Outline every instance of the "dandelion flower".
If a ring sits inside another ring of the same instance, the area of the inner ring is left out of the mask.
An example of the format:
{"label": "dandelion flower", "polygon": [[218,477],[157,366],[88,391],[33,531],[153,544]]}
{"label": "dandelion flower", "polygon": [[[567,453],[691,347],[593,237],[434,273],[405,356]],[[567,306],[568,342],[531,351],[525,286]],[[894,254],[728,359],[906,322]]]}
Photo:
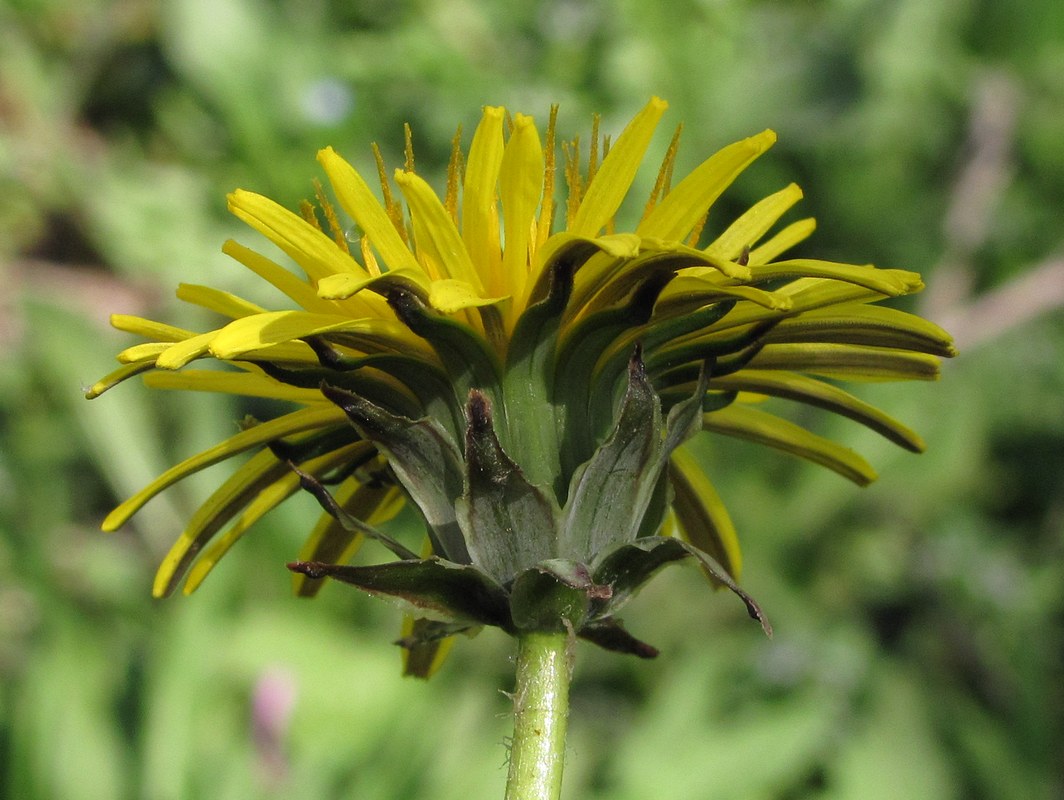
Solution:
{"label": "dandelion flower", "polygon": [[[283,251],[294,270],[231,240],[222,250],[289,298],[288,308],[267,309],[217,289],[182,284],[177,295],[222,317],[217,329],[198,333],[131,316],[114,316],[113,326],[146,339],[119,354],[120,368],[90,389],[91,398],[136,373],[152,388],[221,392],[286,401],[293,410],[258,423],[173,467],[109,514],[102,527],[115,530],[157,493],[198,470],[242,454],[252,454],[199,508],[159,569],[154,594],[193,590],[234,543],[266,513],[302,488],[313,493],[324,509],[292,567],[298,593],[312,596],[329,577],[395,601],[408,611],[402,639],[409,673],[425,676],[436,668],[453,634],[490,625],[512,633],[567,630],[609,649],[650,657],[656,651],[623,629],[614,614],[661,565],[693,558],[714,586],[730,588],[768,628],[758,605],[740,587],[741,555],[734,527],[715,489],[684,445],[707,432],[746,439],[816,462],[863,486],[876,477],[868,463],[850,450],[757,407],[766,396],[813,406],[853,419],[913,452],[924,446],[915,432],[836,385],[838,381],[934,379],[940,358],[954,355],[949,336],[933,324],[878,302],[920,290],[915,272],[783,256],[815,229],[812,219],[776,224],[803,194],[792,184],[754,204],[708,244],[700,240],[709,208],[745,168],[774,143],[770,130],[727,146],[675,182],[677,135],[671,143],[640,221],[628,232],[617,231],[615,220],[667,105],[655,97],[636,115],[612,144],[594,134],[586,164],[575,141],[557,165],[553,111],[543,139],[531,117],[486,107],[466,152],[456,137],[442,197],[416,172],[408,137],[407,164],[389,179],[377,152],[382,197],[331,147],[317,154],[339,208],[322,191],[297,214],[254,192],[239,190],[229,196],[230,211]],[[401,542],[379,529],[407,503],[425,520],[426,542]],[[349,564],[367,539],[388,549],[396,560],[365,567]],[[357,225],[357,243],[346,238],[343,214]],[[564,204],[553,198],[563,182],[569,189]],[[230,369],[194,369],[209,359]]]}

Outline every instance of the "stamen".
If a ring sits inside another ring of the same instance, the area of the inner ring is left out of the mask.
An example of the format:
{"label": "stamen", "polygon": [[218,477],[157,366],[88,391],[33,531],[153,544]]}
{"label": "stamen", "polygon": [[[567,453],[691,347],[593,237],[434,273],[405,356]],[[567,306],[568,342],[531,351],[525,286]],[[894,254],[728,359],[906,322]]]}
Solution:
{"label": "stamen", "polygon": [[304,198],[300,203],[299,207],[300,215],[304,221],[321,232],[321,226],[316,214],[314,205]]}
{"label": "stamen", "polygon": [[377,143],[372,143],[372,149],[375,159],[385,207],[388,216],[405,244],[409,245],[409,238],[404,221],[403,211],[401,207],[395,200],[391,192],[383,157]]}
{"label": "stamen", "polygon": [[461,139],[462,129],[460,124],[452,141],[452,147],[447,170],[447,186],[444,204],[454,223],[458,226],[458,191],[463,163],[463,155],[461,149]]}
{"label": "stamen", "polygon": [[[616,231],[616,220],[615,215],[609,218],[605,225],[605,235],[613,235]],[[603,162],[609,153],[612,139],[608,134],[603,137],[602,156]]]}
{"label": "stamen", "polygon": [[551,106],[550,114],[546,134],[546,142],[544,154],[544,170],[543,191],[535,241],[537,250],[550,236],[555,207],[554,199],[554,184],[556,165],[556,123],[559,106],[555,104]]}
{"label": "stamen", "polygon": [[364,264],[368,272],[374,276],[378,276],[382,274],[380,267],[371,249],[368,236],[362,236],[359,242]]}
{"label": "stamen", "polygon": [[579,139],[578,137],[569,142],[563,144],[563,152],[566,160],[565,175],[568,192],[566,214],[566,226],[571,227],[574,221],[582,199],[583,191],[583,186],[580,168],[580,158]]}
{"label": "stamen", "polygon": [[313,183],[318,202],[324,214],[331,233],[338,247],[346,253],[350,253],[346,234],[338,219],[335,209],[324,192],[323,186],[319,180],[314,179]]}
{"label": "stamen", "polygon": [[412,140],[412,130],[409,123],[404,123],[404,130],[405,146],[404,150],[405,156],[404,171],[411,173],[415,172],[414,156]]}
{"label": "stamen", "polygon": [[596,113],[593,116],[592,125],[591,142],[589,151],[589,155],[587,175],[587,184],[591,183],[597,171],[599,163],[599,131],[601,119],[600,114]]}
{"label": "stamen", "polygon": [[[695,225],[687,238],[686,243],[689,247],[696,247],[709,215],[709,211],[708,208]],[[670,172],[670,181],[671,179],[671,170]]]}
{"label": "stamen", "polygon": [[649,197],[642,216],[640,222],[646,219],[656,206],[657,202],[667,194],[671,185],[672,171],[683,126],[680,122],[675,132],[665,155],[653,188]]}

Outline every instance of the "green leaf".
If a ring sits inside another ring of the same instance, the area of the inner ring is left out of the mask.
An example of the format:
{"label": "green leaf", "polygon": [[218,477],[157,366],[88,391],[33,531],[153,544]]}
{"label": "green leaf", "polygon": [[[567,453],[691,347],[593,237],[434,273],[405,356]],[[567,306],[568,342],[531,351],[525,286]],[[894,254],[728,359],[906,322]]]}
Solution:
{"label": "green leaf", "polygon": [[861,486],[866,486],[877,478],[876,472],[863,458],[850,449],[811,432],[789,421],[756,409],[734,404],[727,408],[704,415],[703,423],[705,429],[772,447],[828,468]]}
{"label": "green leaf", "polygon": [[434,552],[458,563],[470,563],[469,554],[462,531],[455,515],[454,500],[462,494],[464,465],[458,447],[437,421],[427,418],[416,421],[394,415],[365,399],[335,387],[322,386],[322,394],[343,410],[360,434],[377,445],[387,456],[393,472],[422,513],[428,525]]}
{"label": "green leaf", "polygon": [[518,466],[501,447],[494,430],[490,404],[483,393],[472,391],[467,405],[466,470],[464,490],[455,507],[471,560],[504,585],[521,570],[556,555],[558,508],[549,493],[529,483]]}
{"label": "green leaf", "polygon": [[522,571],[514,580],[511,590],[511,613],[514,624],[519,630],[546,632],[561,632],[570,627],[579,631],[584,624],[590,611],[592,600],[607,601],[612,593],[610,587],[595,584],[585,565],[576,562],[553,558]]}
{"label": "green leaf", "polygon": [[669,474],[674,497],[672,507],[683,538],[696,547],[716,559],[733,578],[739,579],[741,570],[741,553],[735,528],[724,504],[699,464],[684,448],[680,448],[671,456]]}
{"label": "green leaf", "polygon": [[596,610],[596,616],[612,614],[621,607],[663,566],[690,557],[695,558],[704,572],[736,594],[744,603],[751,617],[759,622],[767,635],[771,635],[772,628],[756,601],[738,585],[715,559],[691,544],[669,537],[645,537],[620,547],[606,555],[593,573],[596,583],[609,585],[612,589],[612,597],[608,603]]}
{"label": "green leaf", "polygon": [[407,612],[419,617],[446,623],[464,623],[495,626],[512,632],[507,596],[502,587],[476,567],[431,558],[399,561],[369,566],[334,565],[318,562],[294,562],[287,565],[289,569],[313,579],[328,577],[353,585],[370,594],[393,602]]}

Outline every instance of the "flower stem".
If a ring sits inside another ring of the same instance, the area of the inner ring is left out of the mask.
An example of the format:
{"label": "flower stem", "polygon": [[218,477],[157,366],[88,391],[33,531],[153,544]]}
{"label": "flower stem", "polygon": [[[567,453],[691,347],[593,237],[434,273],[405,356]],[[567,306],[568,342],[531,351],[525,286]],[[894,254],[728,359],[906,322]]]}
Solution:
{"label": "flower stem", "polygon": [[515,719],[505,800],[555,800],[560,797],[569,702],[568,697],[572,666],[569,649],[571,634],[567,632],[549,633],[523,633],[519,637],[516,684],[514,697]]}

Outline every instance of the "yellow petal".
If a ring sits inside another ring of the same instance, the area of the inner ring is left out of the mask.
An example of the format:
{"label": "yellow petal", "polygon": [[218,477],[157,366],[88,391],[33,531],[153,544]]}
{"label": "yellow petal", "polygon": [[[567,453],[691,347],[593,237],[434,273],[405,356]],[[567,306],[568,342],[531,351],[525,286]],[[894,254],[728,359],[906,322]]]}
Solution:
{"label": "yellow petal", "polygon": [[397,285],[401,285],[423,298],[428,297],[432,282],[421,269],[402,268],[397,270],[392,270],[382,275],[376,275],[364,278],[350,274],[340,274],[326,277],[319,281],[317,289],[319,298],[333,300],[344,300],[361,292],[366,288],[385,296],[388,289]]}
{"label": "yellow petal", "polygon": [[145,384],[152,388],[172,390],[216,392],[289,401],[307,405],[322,401],[322,394],[316,389],[305,389],[288,385],[265,375],[243,372],[212,370],[183,370],[176,372],[154,372],[144,377]]}
{"label": "yellow petal", "polygon": [[881,347],[811,343],[807,344],[767,344],[747,365],[753,369],[790,370],[845,380],[872,381],[935,380],[939,377],[939,358],[922,353]]}
{"label": "yellow petal", "polygon": [[[185,594],[190,594],[196,590],[218,562],[243,535],[251,527],[267,513],[295,493],[300,487],[300,478],[295,472],[289,471],[278,480],[260,490],[233,524],[195,563],[190,570],[183,590]],[[353,455],[364,448],[364,443],[357,442],[301,464],[302,471],[315,475],[321,475],[349,461]]]}
{"label": "yellow petal", "polygon": [[224,481],[194,513],[186,529],[174,543],[157,570],[152,592],[154,597],[163,597],[170,594],[194,557],[202,548],[232,516],[240,511],[259,490],[267,486],[290,471],[289,466],[279,461],[270,450],[262,450],[253,456]]}
{"label": "yellow petal", "polygon": [[154,359],[128,364],[110,373],[85,391],[85,399],[94,399],[106,391],[130,377],[150,369],[154,368]]}
{"label": "yellow petal", "polygon": [[418,263],[389,218],[387,213],[358,172],[329,146],[318,153],[318,157],[343,208],[355,221],[389,269],[395,270],[405,268],[420,269]]}
{"label": "yellow petal", "polygon": [[173,345],[169,342],[151,342],[149,343],[143,343],[129,347],[119,353],[116,357],[119,362],[123,364],[131,364],[150,360],[154,361],[158,356]]}
{"label": "yellow petal", "polygon": [[826,467],[862,486],[867,485],[876,479],[876,472],[863,458],[850,449],[809,431],[789,421],[768,413],[736,404],[703,415],[703,429],[732,436],[775,448]]}
{"label": "yellow petal", "polygon": [[682,241],[705,214],[712,204],[747,166],[775,142],[776,136],[772,130],[766,130],[759,134],[728,146],[713,155],[693,171],[660,202],[638,227],[636,233],[642,236],[659,238],[668,241]]}
{"label": "yellow petal", "polygon": [[515,315],[522,311],[525,287],[528,278],[530,245],[532,241],[533,227],[543,190],[544,157],[538,132],[531,117],[517,113],[514,119],[514,128],[506,145],[501,164],[499,189],[502,203],[505,243],[503,261],[502,284],[494,287],[497,293],[513,295],[518,301],[514,309]]}
{"label": "yellow petal", "polygon": [[351,319],[335,315],[312,314],[300,311],[281,311],[261,314],[234,321],[215,333],[210,343],[210,352],[219,359],[231,359],[268,346],[315,335],[339,331],[358,339],[368,352],[376,352],[383,348],[395,351],[408,351],[412,349],[425,353],[430,351],[407,328],[396,320],[376,319]]}
{"label": "yellow petal", "polygon": [[178,369],[195,359],[203,356],[208,353],[210,343],[216,335],[216,330],[198,335],[169,346],[156,360],[156,366],[161,369]]}
{"label": "yellow petal", "polygon": [[263,234],[277,245],[303,269],[311,280],[316,281],[327,275],[344,272],[365,273],[363,268],[322,231],[309,224],[302,218],[262,195],[239,189],[228,195],[229,209],[233,214]]}
{"label": "yellow petal", "polygon": [[428,184],[419,176],[413,173],[396,170],[395,179],[410,208],[419,260],[432,279],[452,278],[467,282],[482,292],[481,282],[454,222],[439,198]]}
{"label": "yellow petal", "polygon": [[110,319],[111,325],[118,330],[135,334],[159,342],[176,342],[193,336],[194,332],[135,316],[118,314],[113,314]]}
{"label": "yellow petal", "polygon": [[[313,286],[264,256],[229,239],[223,246],[223,252],[247,267],[276,288],[307,311],[325,313],[338,310],[335,304],[324,302],[318,297]],[[339,273],[346,277],[350,273]]]}
{"label": "yellow petal", "polygon": [[749,255],[748,264],[753,265],[765,264],[809,237],[816,230],[816,221],[812,218],[807,218],[795,222],[789,225],[762,245],[752,250]]}
{"label": "yellow petal", "polygon": [[480,295],[474,287],[464,281],[454,280],[438,280],[431,283],[429,298],[430,305],[437,310],[445,314],[451,314],[466,308],[481,307],[501,303],[506,297],[487,298]]}
{"label": "yellow petal", "polygon": [[182,283],[178,285],[177,295],[178,299],[197,305],[220,314],[234,319],[264,312],[266,310],[259,306],[229,293],[212,287]]}
{"label": "yellow petal", "polygon": [[578,236],[595,236],[615,214],[629,190],[655,130],[668,104],[655,96],[629,123],[613,145],[587,188],[569,231]]}
{"label": "yellow petal", "polygon": [[697,460],[681,447],[674,451],[670,458],[670,481],[674,491],[673,507],[680,527],[686,540],[715,558],[735,580],[741,579],[742,559],[737,533],[723,502]]}
{"label": "yellow petal", "polygon": [[752,247],[779,219],[788,210],[804,196],[801,189],[794,183],[784,189],[769,196],[758,202],[733,222],[705,251],[710,254],[722,259],[733,260],[740,256],[744,249]]}
{"label": "yellow petal", "polygon": [[483,285],[491,291],[497,291],[500,287],[492,280],[502,280],[499,271],[501,259],[496,193],[504,147],[503,130],[504,109],[500,107],[485,107],[470,147],[464,177],[461,219],[462,237],[474,267],[482,277]]}
{"label": "yellow petal", "polygon": [[766,264],[752,268],[753,279],[757,281],[770,281],[782,278],[825,278],[854,284],[888,296],[898,296],[920,291],[924,287],[920,275],[914,272],[894,269],[879,269],[871,265],[856,265],[809,259],[796,259]]}
{"label": "yellow petal", "polygon": [[346,414],[340,408],[331,405],[299,410],[249,428],[202,452],[170,468],[149,485],[116,508],[107,516],[102,525],[103,530],[111,531],[116,529],[151,498],[183,478],[200,470],[240,453],[294,433],[331,427],[342,427],[347,424]]}

